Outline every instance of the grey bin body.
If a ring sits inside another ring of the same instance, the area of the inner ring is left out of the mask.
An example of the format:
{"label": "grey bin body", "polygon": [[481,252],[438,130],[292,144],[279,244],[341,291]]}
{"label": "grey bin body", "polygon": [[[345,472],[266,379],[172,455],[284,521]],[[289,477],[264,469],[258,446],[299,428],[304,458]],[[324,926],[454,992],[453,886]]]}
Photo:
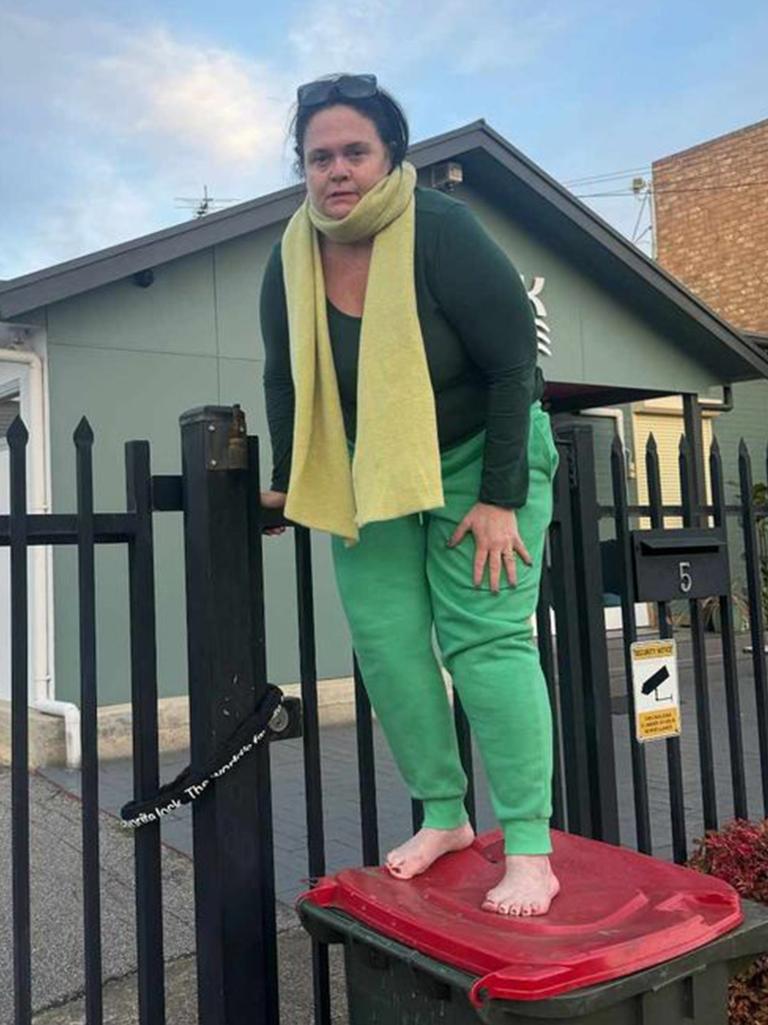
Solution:
{"label": "grey bin body", "polygon": [[585,1025],[727,1025],[727,988],[731,977],[768,949],[768,908],[743,900],[745,920],[738,928],[683,956],[621,978],[538,1001],[490,1001],[481,1009],[474,1008],[467,995],[476,977],[412,949],[373,930],[343,912],[304,901],[297,907],[303,926],[315,938],[326,943],[344,943],[349,1025],[539,1025],[547,1021]]}

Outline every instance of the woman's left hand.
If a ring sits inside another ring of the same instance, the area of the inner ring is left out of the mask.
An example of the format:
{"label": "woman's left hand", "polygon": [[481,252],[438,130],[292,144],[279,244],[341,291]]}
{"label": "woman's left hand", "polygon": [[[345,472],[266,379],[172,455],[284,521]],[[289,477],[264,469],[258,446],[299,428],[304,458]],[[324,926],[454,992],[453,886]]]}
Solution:
{"label": "woman's left hand", "polygon": [[532,560],[518,532],[515,510],[477,502],[462,520],[447,543],[447,547],[455,547],[471,529],[475,539],[475,553],[473,577],[474,586],[479,588],[487,561],[489,566],[491,592],[499,593],[500,576],[503,566],[510,584],[515,587],[517,581],[516,576],[515,553],[519,554],[527,565],[532,565]]}

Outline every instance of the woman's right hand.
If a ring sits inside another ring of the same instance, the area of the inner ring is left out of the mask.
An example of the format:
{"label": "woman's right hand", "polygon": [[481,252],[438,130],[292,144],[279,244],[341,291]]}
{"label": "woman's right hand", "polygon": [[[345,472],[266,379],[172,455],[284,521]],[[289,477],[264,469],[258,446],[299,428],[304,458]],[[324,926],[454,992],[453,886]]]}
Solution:
{"label": "woman's right hand", "polygon": [[[273,509],[279,509],[284,508],[287,496],[285,492],[268,490],[260,493],[261,507]],[[282,534],[286,529],[285,525],[263,529],[263,533],[269,535],[277,535]]]}

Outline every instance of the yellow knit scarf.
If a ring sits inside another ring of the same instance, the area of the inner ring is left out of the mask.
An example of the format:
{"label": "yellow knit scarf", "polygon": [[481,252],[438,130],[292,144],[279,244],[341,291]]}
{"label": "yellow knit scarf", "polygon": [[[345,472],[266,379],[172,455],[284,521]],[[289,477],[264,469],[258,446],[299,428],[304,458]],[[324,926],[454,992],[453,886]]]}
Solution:
{"label": "yellow knit scarf", "polygon": [[[287,519],[341,536],[348,546],[359,541],[359,528],[368,522],[385,520],[444,505],[435,405],[417,311],[414,273],[415,203],[416,169],[407,162],[392,171],[363,196],[346,217],[338,221],[326,217],[305,201],[289,222],[281,241],[295,399],[292,463],[285,510]],[[357,390],[357,419],[354,458],[350,463],[327,320],[326,299],[318,232],[336,241],[348,243],[374,237],[361,327]]]}

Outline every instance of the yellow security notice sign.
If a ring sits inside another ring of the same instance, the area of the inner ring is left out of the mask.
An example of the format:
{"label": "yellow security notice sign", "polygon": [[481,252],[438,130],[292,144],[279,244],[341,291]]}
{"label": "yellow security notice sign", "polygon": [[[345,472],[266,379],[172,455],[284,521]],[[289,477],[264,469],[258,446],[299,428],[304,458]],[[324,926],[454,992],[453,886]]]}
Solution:
{"label": "yellow security notice sign", "polygon": [[635,733],[638,741],[645,742],[679,735],[681,730],[676,643],[674,639],[653,639],[631,643],[631,654],[635,711]]}

